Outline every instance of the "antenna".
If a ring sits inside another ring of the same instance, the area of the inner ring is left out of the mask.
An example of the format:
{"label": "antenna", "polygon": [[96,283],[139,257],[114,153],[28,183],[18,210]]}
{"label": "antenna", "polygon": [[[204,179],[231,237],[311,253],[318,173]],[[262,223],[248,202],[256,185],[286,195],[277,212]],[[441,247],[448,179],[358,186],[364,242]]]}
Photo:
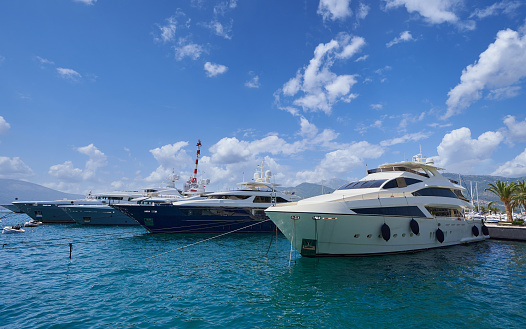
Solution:
{"label": "antenna", "polygon": [[197,152],[195,166],[193,178],[191,180],[192,183],[196,183],[197,181],[197,176],[198,162],[200,155],[200,148],[202,144],[201,143],[199,139],[197,145]]}

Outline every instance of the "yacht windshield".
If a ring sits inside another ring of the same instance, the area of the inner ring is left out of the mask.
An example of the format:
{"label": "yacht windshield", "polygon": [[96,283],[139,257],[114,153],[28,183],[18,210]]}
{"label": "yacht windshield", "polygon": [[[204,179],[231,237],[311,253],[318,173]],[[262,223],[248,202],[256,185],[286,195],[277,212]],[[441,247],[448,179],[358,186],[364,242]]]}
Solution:
{"label": "yacht windshield", "polygon": [[338,190],[351,189],[372,188],[376,188],[381,186],[386,180],[365,180],[367,181],[362,181],[352,182],[339,188]]}

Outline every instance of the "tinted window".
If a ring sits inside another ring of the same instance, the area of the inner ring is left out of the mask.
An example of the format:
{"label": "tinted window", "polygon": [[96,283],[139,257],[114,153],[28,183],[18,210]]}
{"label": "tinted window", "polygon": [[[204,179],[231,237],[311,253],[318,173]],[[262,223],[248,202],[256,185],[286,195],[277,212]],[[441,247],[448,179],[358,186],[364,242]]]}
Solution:
{"label": "tinted window", "polygon": [[436,217],[463,217],[462,213],[457,209],[451,208],[444,208],[430,207],[426,207],[426,208],[431,214],[432,215]]}
{"label": "tinted window", "polygon": [[397,183],[395,179],[388,181],[383,187],[383,189],[397,188],[398,187]]}
{"label": "tinted window", "polygon": [[270,203],[271,201],[271,197],[269,196],[256,196],[253,201],[255,203]]}
{"label": "tinted window", "polygon": [[416,206],[405,206],[401,207],[386,207],[370,208],[366,208],[350,209],[359,214],[376,215],[402,216],[415,217],[425,217],[424,213]]}
{"label": "tinted window", "polygon": [[410,178],[399,177],[399,178],[388,181],[383,187],[383,189],[387,189],[400,187],[404,187],[406,186],[401,186],[400,183],[401,180],[405,180],[405,185],[408,186],[413,184],[422,182],[421,180]]}
{"label": "tinted window", "polygon": [[437,188],[426,188],[411,193],[415,196],[435,196],[444,197],[457,198],[457,196],[453,191],[449,189]]}
{"label": "tinted window", "polygon": [[368,180],[366,181],[362,181],[352,182],[339,188],[339,190],[348,189],[353,189],[370,188],[374,188],[379,187],[387,180]]}
{"label": "tinted window", "polygon": [[422,182],[421,180],[410,178],[405,178],[406,183],[408,186],[414,184]]}

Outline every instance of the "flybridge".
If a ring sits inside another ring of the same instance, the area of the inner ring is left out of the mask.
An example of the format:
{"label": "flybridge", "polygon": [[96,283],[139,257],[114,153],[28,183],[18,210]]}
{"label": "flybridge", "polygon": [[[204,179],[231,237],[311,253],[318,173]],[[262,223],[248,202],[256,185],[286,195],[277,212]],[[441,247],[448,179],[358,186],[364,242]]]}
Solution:
{"label": "flybridge", "polygon": [[429,178],[430,176],[426,173],[422,173],[412,169],[406,167],[400,166],[394,166],[390,167],[381,167],[373,169],[368,170],[367,173],[370,174],[380,172],[400,171],[404,171],[416,174],[425,177]]}

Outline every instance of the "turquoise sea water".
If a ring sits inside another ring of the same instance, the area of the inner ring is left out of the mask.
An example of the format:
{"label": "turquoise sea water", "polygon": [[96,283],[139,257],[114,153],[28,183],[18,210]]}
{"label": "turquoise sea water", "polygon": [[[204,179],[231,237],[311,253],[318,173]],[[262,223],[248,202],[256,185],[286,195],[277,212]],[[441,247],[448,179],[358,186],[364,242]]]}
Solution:
{"label": "turquoise sea water", "polygon": [[[0,234],[0,284],[0,328],[466,328],[526,328],[526,243],[493,241],[402,255],[372,257],[312,259],[290,254],[290,243],[281,235],[269,234],[233,234],[188,246],[214,236],[209,234],[177,235],[150,235],[138,227],[89,227],[72,224],[50,224],[26,230],[25,234]],[[1,226],[27,221],[28,216],[11,214],[2,219]],[[69,243],[72,243],[72,259],[69,258]]]}

